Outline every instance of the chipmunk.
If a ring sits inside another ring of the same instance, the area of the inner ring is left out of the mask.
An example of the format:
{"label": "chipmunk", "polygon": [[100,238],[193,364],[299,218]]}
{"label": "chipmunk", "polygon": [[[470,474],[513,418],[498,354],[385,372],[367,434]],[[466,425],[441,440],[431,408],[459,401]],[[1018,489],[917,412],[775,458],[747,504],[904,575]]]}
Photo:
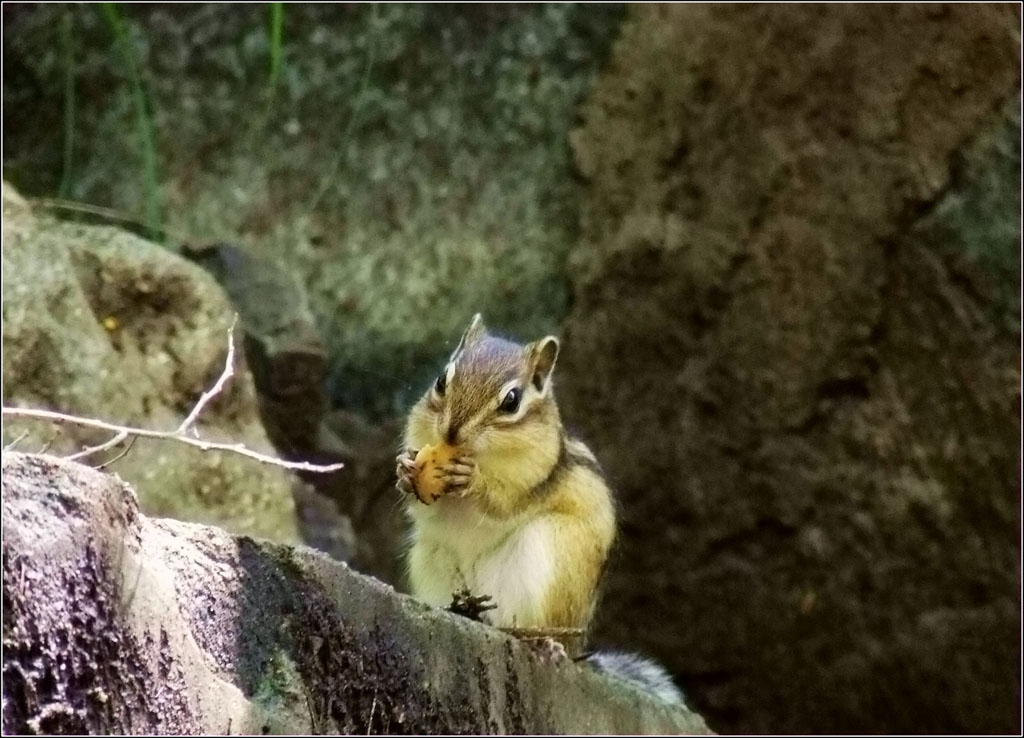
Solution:
{"label": "chipmunk", "polygon": [[[403,450],[397,457],[397,488],[406,494],[412,525],[408,570],[412,594],[430,604],[445,608],[457,592],[470,592],[494,604],[480,619],[499,628],[586,628],[593,617],[599,581],[616,532],[614,499],[595,457],[582,442],[569,436],[563,427],[553,391],[552,375],[560,347],[557,337],[549,336],[523,346],[489,334],[477,313],[437,379],[409,413]],[[585,657],[596,667],[635,682],[671,702],[682,703],[682,696],[664,671],[655,664],[630,654],[598,653]],[[418,450],[430,447],[448,448],[436,472],[442,490],[436,500],[418,491]]]}

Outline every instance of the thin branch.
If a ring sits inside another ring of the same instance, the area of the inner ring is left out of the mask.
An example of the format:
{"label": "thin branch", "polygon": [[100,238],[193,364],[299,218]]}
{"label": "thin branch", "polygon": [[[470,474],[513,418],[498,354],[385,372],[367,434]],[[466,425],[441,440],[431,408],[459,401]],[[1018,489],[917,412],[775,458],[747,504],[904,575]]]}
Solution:
{"label": "thin branch", "polygon": [[10,451],[14,449],[28,434],[28,430],[25,430],[8,444],[4,447],[4,451]]}
{"label": "thin branch", "polygon": [[101,444],[88,447],[80,451],[65,457],[69,460],[77,460],[109,449],[117,445],[126,439],[129,434],[127,431],[122,430],[109,440]]}
{"label": "thin branch", "polygon": [[377,690],[375,689],[372,703],[371,710],[367,723],[367,735],[370,735],[372,730],[372,722],[377,705]]}
{"label": "thin branch", "polygon": [[319,465],[303,462],[292,462],[265,455],[250,449],[239,443],[234,444],[206,441],[178,434],[173,431],[159,431],[122,426],[95,419],[79,417],[52,411],[29,408],[2,407],[2,414],[6,416],[39,419],[120,433],[125,433],[139,437],[171,440],[196,447],[204,451],[217,450],[238,454],[257,461],[289,469],[319,473],[326,473],[336,471],[344,467],[342,463]]}
{"label": "thin branch", "polygon": [[[223,371],[214,386],[209,390],[203,393],[196,405],[175,432],[175,435],[184,435],[194,424],[207,403],[222,391],[226,383],[234,374],[234,345],[233,334],[237,319],[237,313],[228,330],[228,351]],[[72,460],[77,460],[109,449],[123,442],[130,434],[126,431],[121,431],[104,443],[88,447],[65,458]],[[123,452],[122,454],[96,468],[103,468],[113,461],[124,456]],[[198,436],[193,429],[193,436]]]}
{"label": "thin branch", "polygon": [[[114,222],[133,227],[135,232],[146,229],[146,225],[135,219],[116,210],[71,200],[56,198],[25,198],[33,207],[37,207],[52,211],[65,211],[88,215],[110,222]],[[183,232],[171,230],[165,227],[161,227],[162,234],[182,244],[188,243],[194,240],[191,236]]]}
{"label": "thin branch", "polygon": [[[264,463],[288,469],[318,473],[326,473],[343,469],[344,463],[321,465],[283,460],[254,451],[239,443],[232,444],[201,440],[194,432],[194,425],[198,417],[207,404],[222,391],[228,380],[233,376],[234,350],[233,332],[237,319],[237,314],[228,331],[228,352],[224,369],[217,381],[211,389],[203,393],[196,405],[177,429],[173,431],[158,431],[119,425],[96,419],[80,417],[53,411],[28,408],[2,407],[2,414],[6,416],[41,419],[114,432],[114,436],[106,442],[84,449],[66,458],[74,460],[110,449],[125,440],[128,436],[141,437],[176,441],[205,451],[216,450],[234,453]],[[130,445],[122,454],[103,464],[100,468],[120,458],[130,449]],[[186,435],[191,428],[194,435]],[[4,450],[10,450],[14,443]]]}
{"label": "thin branch", "polygon": [[104,469],[122,458],[128,454],[134,445],[134,444],[138,437],[132,435],[129,439],[127,444],[121,452],[112,458],[96,466],[95,468],[100,470]]}
{"label": "thin branch", "polygon": [[226,383],[234,374],[233,366],[235,350],[233,336],[235,326],[237,322],[237,313],[228,330],[228,351],[223,371],[214,386],[203,394],[193,409],[177,429],[176,434],[184,434],[195,422],[199,415],[210,400],[221,392]]}
{"label": "thin branch", "polygon": [[60,426],[56,426],[53,433],[50,437],[44,444],[36,453],[38,454],[42,454],[46,453],[56,440],[60,434],[61,430]]}

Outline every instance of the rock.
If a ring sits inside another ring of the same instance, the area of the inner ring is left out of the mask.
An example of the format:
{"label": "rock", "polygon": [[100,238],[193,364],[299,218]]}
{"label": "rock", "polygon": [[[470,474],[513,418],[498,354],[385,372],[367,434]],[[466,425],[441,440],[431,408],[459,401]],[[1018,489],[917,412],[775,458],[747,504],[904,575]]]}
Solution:
{"label": "rock", "polygon": [[[342,462],[345,468],[333,473],[297,473],[300,478],[293,491],[302,541],[385,581],[396,584],[401,578],[400,548],[407,525],[395,490],[394,463],[399,430],[394,422],[372,427],[359,414],[342,410],[329,412],[326,394],[326,353],[302,288],[288,274],[258,256],[230,243],[186,248],[190,257],[210,272],[224,288],[241,318],[247,364],[251,367],[262,420],[272,443],[283,458],[323,464]],[[357,522],[360,534],[357,540],[353,520]]]}
{"label": "rock", "polygon": [[[223,370],[233,310],[220,288],[203,270],[158,246],[114,228],[76,225],[35,214],[6,182],[3,186],[3,405],[51,409],[149,429],[174,430]],[[149,514],[222,525],[234,531],[293,542],[297,537],[289,473],[229,454],[201,451],[174,442],[138,440],[127,454],[110,467],[138,488],[144,510]],[[255,450],[272,451],[260,423],[252,382],[238,349],[235,373],[222,394],[207,406],[196,428],[203,438],[242,443]],[[48,422],[4,420],[4,444],[29,431],[16,448],[33,451],[49,443],[52,453],[65,454],[108,439],[111,435],[63,425],[59,436]]]}
{"label": "rock", "polygon": [[271,441],[282,455],[290,459],[305,459],[318,450],[318,433],[328,406],[325,383],[327,366],[326,351],[308,307],[305,293],[289,274],[236,245],[219,243],[198,247],[185,247],[183,253],[206,269],[224,289],[240,317],[247,363],[251,369],[258,397],[262,420]]}
{"label": "rock", "polygon": [[[1000,280],[1019,297],[1019,146],[968,145],[975,139],[1012,141],[1020,120],[1005,122],[1019,95],[1019,9],[1003,6],[649,6],[635,6],[571,139],[585,186],[581,241],[572,258],[574,300],[560,360],[559,391],[566,417],[592,445],[622,499],[622,552],[611,565],[596,635],[664,658],[714,730],[740,733],[899,732],[1019,732],[1020,693],[1019,325],[992,311]],[[993,259],[974,259],[965,235],[998,209],[999,239],[974,238],[992,246]],[[969,268],[993,277],[988,282],[963,276]]]}
{"label": "rock", "polygon": [[999,319],[1020,330],[1020,271],[1021,267],[1020,226],[1021,98],[1019,93],[1007,99],[991,125],[956,153],[952,166],[951,184],[943,195],[915,226],[918,241],[934,244],[953,257],[951,265],[956,277],[981,294],[994,296],[992,303],[985,306]]}
{"label": "rock", "polygon": [[229,535],[218,529],[141,515],[132,489],[110,475],[52,457],[7,453],[3,454],[3,728],[5,733],[373,733],[708,733],[701,719],[569,661],[552,667],[499,631],[425,606],[314,551]]}

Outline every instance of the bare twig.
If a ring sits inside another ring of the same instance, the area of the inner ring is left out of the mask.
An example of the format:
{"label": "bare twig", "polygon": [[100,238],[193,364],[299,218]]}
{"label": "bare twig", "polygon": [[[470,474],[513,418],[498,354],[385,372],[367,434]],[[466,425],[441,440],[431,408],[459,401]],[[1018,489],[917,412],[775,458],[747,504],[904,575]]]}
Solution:
{"label": "bare twig", "polygon": [[102,463],[98,464],[95,468],[100,470],[104,469],[127,455],[134,445],[137,438],[136,436],[131,436],[128,441],[128,443],[122,451],[112,458]]}
{"label": "bare twig", "polygon": [[372,722],[377,705],[377,692],[375,688],[370,714],[367,723],[367,735],[370,735],[372,730]]}
{"label": "bare twig", "polygon": [[36,453],[38,454],[42,454],[46,453],[59,436],[61,432],[60,426],[56,426],[53,433],[50,437],[44,444]]}
{"label": "bare twig", "polygon": [[[101,444],[87,448],[68,457],[70,459],[78,459],[113,447],[130,436],[160,439],[174,441],[199,448],[204,451],[215,450],[233,453],[264,463],[293,470],[321,473],[333,472],[345,467],[342,463],[324,465],[283,460],[254,451],[239,443],[230,444],[203,440],[187,434],[203,409],[223,388],[226,383],[233,375],[234,346],[233,331],[237,315],[228,334],[229,348],[224,370],[213,387],[202,395],[196,405],[179,427],[173,431],[161,431],[137,428],[115,424],[96,419],[75,416],[53,411],[29,408],[2,407],[2,415],[11,417],[39,419],[108,431],[116,433],[111,439]],[[116,460],[119,456],[107,462],[103,466]]]}
{"label": "bare twig", "polygon": [[310,690],[305,684],[305,682],[301,682],[303,686],[303,691],[310,719],[310,733],[313,734],[317,733],[317,720],[315,715],[310,697]]}
{"label": "bare twig", "polygon": [[176,434],[185,434],[194,423],[208,402],[220,393],[228,380],[233,376],[234,353],[235,349],[233,335],[235,326],[237,322],[237,313],[228,330],[228,351],[224,368],[220,376],[212,388],[203,393],[196,405],[177,429]]}
{"label": "bare twig", "polygon": [[[26,198],[33,207],[40,207],[44,209],[51,210],[74,212],[86,214],[105,220],[132,226],[137,230],[148,228],[145,224],[125,214],[115,210],[85,203],[59,198]],[[171,239],[181,243],[188,243],[191,239],[188,234],[174,230],[162,225],[158,230]]]}
{"label": "bare twig", "polygon": [[3,416],[41,419],[55,422],[99,429],[119,433],[124,432],[138,437],[170,440],[193,446],[205,451],[216,450],[239,454],[257,461],[290,469],[320,473],[332,472],[343,468],[344,464],[317,465],[306,462],[291,462],[265,455],[249,449],[240,443],[231,444],[207,441],[177,434],[176,432],[159,431],[122,426],[95,419],[84,418],[51,411],[27,408],[2,407]]}
{"label": "bare twig", "polygon": [[14,449],[28,434],[28,430],[25,430],[8,444],[4,447],[4,451],[10,451]]}
{"label": "bare twig", "polygon": [[[234,374],[234,345],[233,334],[237,319],[237,314],[228,330],[228,351],[223,371],[214,386],[203,394],[192,410],[175,432],[175,435],[184,435],[193,427],[201,412],[209,402],[222,391],[226,383]],[[70,460],[78,460],[109,449],[123,442],[129,435],[129,431],[123,429],[106,442],[93,446],[88,447],[67,457]],[[96,468],[103,468],[114,461],[124,456],[127,451]],[[198,437],[193,428],[193,436]]]}
{"label": "bare twig", "polygon": [[122,430],[109,440],[101,444],[91,446],[65,457],[70,460],[77,460],[111,448],[117,445],[126,439],[129,434],[127,430]]}

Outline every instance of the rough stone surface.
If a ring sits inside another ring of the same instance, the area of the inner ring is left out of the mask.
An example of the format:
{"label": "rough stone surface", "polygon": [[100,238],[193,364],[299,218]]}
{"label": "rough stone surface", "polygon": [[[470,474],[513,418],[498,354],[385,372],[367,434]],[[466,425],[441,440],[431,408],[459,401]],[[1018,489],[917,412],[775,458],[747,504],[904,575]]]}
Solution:
{"label": "rough stone surface", "polygon": [[[611,565],[597,636],[647,650],[668,662],[714,729],[731,732],[1018,732],[1020,728],[1019,323],[990,310],[1020,268],[1015,245],[978,260],[962,234],[975,233],[988,207],[999,211],[999,246],[1019,243],[1019,147],[972,145],[979,138],[1009,141],[1020,120],[1010,115],[1019,94],[1019,9],[1011,6],[635,6],[572,139],[585,193],[581,246],[573,254],[574,302],[560,364],[560,392],[567,418],[591,441],[622,501],[622,553]],[[995,166],[995,199],[986,180]]]}
{"label": "rough stone surface", "polygon": [[[223,370],[233,309],[220,288],[202,269],[154,244],[114,228],[76,225],[37,215],[6,182],[3,186],[3,404],[56,410],[144,428],[174,430]],[[290,474],[233,455],[202,451],[171,442],[138,440],[129,453],[110,467],[137,486],[146,513],[222,525],[234,531],[290,541],[297,539]],[[260,423],[251,377],[238,347],[235,374],[221,395],[208,405],[196,427],[203,438],[242,443],[259,451],[272,451]],[[49,443],[51,452],[62,454],[107,440],[111,434],[64,425],[58,436],[49,422],[4,420],[4,444],[29,431],[17,448],[34,451]]]}
{"label": "rough stone surface", "polygon": [[5,733],[375,733],[708,733],[701,719],[575,664],[542,665],[530,651],[493,629],[429,608],[314,551],[232,536],[218,529],[142,516],[132,489],[114,477],[53,457],[8,453],[3,455],[3,728]]}

